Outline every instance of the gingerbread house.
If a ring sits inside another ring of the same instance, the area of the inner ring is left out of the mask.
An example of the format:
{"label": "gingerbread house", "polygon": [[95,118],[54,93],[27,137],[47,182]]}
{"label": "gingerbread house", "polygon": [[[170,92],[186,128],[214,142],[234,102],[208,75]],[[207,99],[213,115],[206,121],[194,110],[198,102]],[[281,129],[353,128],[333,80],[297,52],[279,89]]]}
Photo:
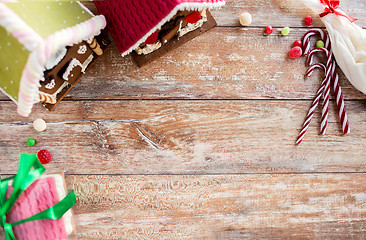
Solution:
{"label": "gingerbread house", "polygon": [[102,31],[106,25],[105,17],[101,15],[96,16],[80,3],[71,1],[25,1],[16,3],[0,3],[0,89],[18,105],[18,113],[25,117],[30,114],[33,104],[41,101],[47,109],[52,110],[75,84],[92,63],[99,57],[110,43],[108,39]]}
{"label": "gingerbread house", "polygon": [[208,9],[223,6],[226,0],[125,0],[121,1],[115,0],[108,0],[106,1],[94,1],[100,13],[106,16],[110,32],[122,56],[124,56],[131,53],[132,57],[139,67],[145,64],[191,39],[217,25],[215,20],[210,13]]}

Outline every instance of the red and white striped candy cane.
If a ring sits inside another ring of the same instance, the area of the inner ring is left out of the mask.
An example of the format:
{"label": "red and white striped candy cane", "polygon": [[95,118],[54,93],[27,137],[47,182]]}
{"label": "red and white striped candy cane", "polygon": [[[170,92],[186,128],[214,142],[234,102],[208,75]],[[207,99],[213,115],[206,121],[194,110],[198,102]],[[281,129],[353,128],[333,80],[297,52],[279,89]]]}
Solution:
{"label": "red and white striped candy cane", "polygon": [[330,40],[327,34],[324,30],[320,29],[311,29],[304,35],[303,40],[303,45],[304,55],[308,55],[310,51],[310,38],[315,35],[319,35],[321,39],[324,43],[325,44],[325,48],[330,49]]}
{"label": "red and white striped candy cane", "polygon": [[[339,112],[339,116],[341,121],[343,133],[346,134],[350,133],[350,129],[347,115],[342,92],[339,82],[338,72],[335,70],[333,72],[333,84],[334,92],[336,95],[336,101],[338,108]],[[336,65],[335,61],[334,64],[335,65]]]}
{"label": "red and white striped candy cane", "polygon": [[329,110],[330,89],[331,80],[333,75],[333,71],[336,69],[333,66],[333,57],[332,52],[325,48],[315,48],[309,52],[308,59],[308,61],[307,59],[309,65],[312,65],[313,59],[314,54],[318,52],[323,52],[325,53],[327,57],[326,72],[326,79],[324,92],[323,94],[324,98],[322,114],[320,131],[323,136],[326,132],[327,126],[327,122]]}
{"label": "red and white striped candy cane", "polygon": [[[312,105],[304,122],[301,132],[300,132],[296,142],[296,144],[300,144],[301,143],[310,124],[312,118],[314,114],[324,90],[326,81],[327,79],[325,76],[324,78],[319,89],[318,90],[315,98],[313,101]],[[326,68],[324,64],[320,63],[316,63],[311,66],[310,67],[307,72],[307,77],[310,77],[313,72],[315,69],[316,68],[322,68],[326,73]]]}
{"label": "red and white striped candy cane", "polygon": [[[302,141],[305,133],[308,128],[311,119],[322,95],[324,99],[322,114],[321,125],[321,134],[325,134],[327,126],[327,121],[329,110],[330,84],[333,80],[333,88],[336,95],[336,100],[339,111],[340,121],[341,119],[343,133],[346,134],[350,132],[349,124],[345,106],[343,96],[339,82],[339,78],[336,69],[336,64],[333,53],[331,49],[331,45],[330,40],[327,34],[324,30],[318,29],[312,29],[306,33],[303,39],[303,43],[304,55],[308,55],[307,64],[311,66],[308,70],[307,74],[309,77],[316,67],[326,68],[325,69],[325,76],[315,98],[304,123],[301,131],[296,142],[299,145]],[[310,51],[310,37],[314,35],[319,35],[325,44],[325,48],[316,48]],[[326,54],[327,60],[326,66],[324,67],[324,65],[319,63],[313,65],[313,58],[315,53],[322,52]]]}

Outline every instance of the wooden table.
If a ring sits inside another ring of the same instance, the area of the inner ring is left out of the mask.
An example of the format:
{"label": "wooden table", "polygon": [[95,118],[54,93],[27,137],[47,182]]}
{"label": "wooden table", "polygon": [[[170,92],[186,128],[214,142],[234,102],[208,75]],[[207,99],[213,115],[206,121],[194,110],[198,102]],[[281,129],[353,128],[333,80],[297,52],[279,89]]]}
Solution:
{"label": "wooden table", "polygon": [[[53,162],[47,165],[47,172],[65,171],[67,188],[75,190],[78,202],[74,208],[78,239],[257,239],[261,238],[314,239],[366,239],[366,96],[355,89],[341,73],[341,82],[352,132],[346,136],[342,134],[333,94],[331,103],[328,130],[325,136],[319,136],[320,113],[318,109],[302,144],[296,147],[295,142],[323,75],[319,70],[310,78],[305,78],[305,58],[294,60],[287,58],[293,41],[301,38],[308,29],[302,20],[310,12],[294,0],[228,0],[226,6],[219,10],[212,11],[218,23],[217,27],[140,69],[136,67],[129,56],[121,58],[114,44],[71,91],[54,112],[48,112],[37,103],[28,119],[16,115],[16,105],[0,93],[0,166],[2,176],[16,174],[19,152],[36,152],[41,149],[47,149],[53,154]],[[358,24],[366,28],[366,2],[362,0],[343,0],[340,7],[350,15],[359,19]],[[251,27],[240,27],[237,17],[244,11],[249,11],[254,18]],[[37,118],[46,119],[48,126],[46,131],[38,133],[32,128],[32,121]],[[281,37],[278,30],[287,25],[293,29],[288,37]],[[266,25],[274,26],[274,32],[270,37],[263,34]],[[33,147],[26,147],[27,137],[34,137],[38,143]],[[313,27],[324,27],[315,15]]]}

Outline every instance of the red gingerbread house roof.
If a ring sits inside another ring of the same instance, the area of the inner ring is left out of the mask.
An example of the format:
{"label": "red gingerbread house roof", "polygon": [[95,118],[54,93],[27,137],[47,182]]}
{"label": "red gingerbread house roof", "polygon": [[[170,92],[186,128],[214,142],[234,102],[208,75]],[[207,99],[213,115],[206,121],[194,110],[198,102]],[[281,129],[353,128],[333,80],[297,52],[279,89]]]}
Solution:
{"label": "red gingerbread house roof", "polygon": [[153,33],[172,18],[178,11],[189,10],[202,10],[206,8],[211,8],[223,6],[225,4],[225,0],[121,0],[107,0],[103,1],[94,1],[100,13],[106,16],[109,30],[122,56],[126,55],[135,49]]}

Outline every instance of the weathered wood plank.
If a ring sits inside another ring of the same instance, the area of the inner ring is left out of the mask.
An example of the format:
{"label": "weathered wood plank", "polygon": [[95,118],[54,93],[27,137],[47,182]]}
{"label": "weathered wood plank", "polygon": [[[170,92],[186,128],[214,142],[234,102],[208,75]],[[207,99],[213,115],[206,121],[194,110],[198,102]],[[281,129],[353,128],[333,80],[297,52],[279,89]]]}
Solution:
{"label": "weathered wood plank", "polygon": [[78,201],[74,209],[79,239],[350,239],[365,239],[366,217],[366,174],[311,174],[257,175],[168,176],[66,176],[68,188],[75,190]]}
{"label": "weathered wood plank", "polygon": [[[287,56],[293,42],[304,34],[306,30],[300,29],[287,37],[271,36],[263,36],[262,29],[220,28],[215,28],[181,46],[157,60],[140,69],[134,64],[129,56],[122,58],[119,54],[114,44],[105,55],[101,58],[69,93],[66,98],[77,99],[178,99],[311,99],[319,87],[323,73],[319,70],[310,78],[304,78],[306,71],[305,58],[293,60]],[[346,99],[365,99],[366,96],[355,89],[342,74],[340,82]],[[1,99],[8,99],[4,95],[0,93]]]}
{"label": "weathered wood plank", "polygon": [[[320,110],[316,113],[302,146],[295,146],[295,141],[311,103],[310,101],[93,101],[65,101],[60,107],[57,114],[45,112],[39,105],[27,120],[14,114],[0,115],[0,166],[3,173],[16,173],[18,154],[22,152],[35,152],[43,148],[49,149],[54,155],[54,161],[47,167],[52,170],[65,170],[69,173],[95,174],[100,173],[132,174],[233,173],[262,172],[313,172],[366,171],[366,154],[364,150],[366,143],[366,120],[365,101],[346,101],[351,127],[351,134],[347,136],[341,134],[339,122],[335,107],[335,102],[331,102],[330,114],[327,135],[323,136],[318,135],[320,123]],[[37,134],[29,121],[42,116],[48,123],[48,130]],[[0,106],[0,112],[9,113],[11,108],[16,108],[9,102],[3,102]],[[28,137],[34,137],[38,142],[35,147],[27,147],[25,142]]]}
{"label": "weathered wood plank", "polygon": [[[319,17],[311,12],[311,11],[298,0],[227,0],[226,5],[220,9],[212,11],[214,16],[217,20],[219,26],[240,26],[238,19],[238,17],[242,12],[247,11],[251,13],[253,19],[252,26],[260,26],[264,27],[268,25],[277,26],[307,27],[304,23],[303,20],[306,15],[311,15],[314,20],[312,27],[322,27],[324,26]],[[357,24],[366,28],[366,2],[362,0],[342,0],[340,7],[342,9],[349,15],[359,19]]]}
{"label": "weathered wood plank", "polygon": [[[315,15],[310,11],[298,0],[227,0],[226,5],[220,9],[212,10],[214,16],[218,22],[218,26],[240,26],[238,19],[238,17],[242,12],[247,11],[251,13],[253,18],[252,26],[260,26],[264,27],[268,25],[279,26],[286,26],[284,25],[296,27],[307,27],[303,22],[303,18],[307,15],[312,15],[314,19],[313,27],[324,27],[319,17]],[[342,0],[340,7],[351,16],[358,18],[357,24],[366,27],[366,3],[362,0]],[[92,3],[84,3],[89,8],[97,14],[96,6]]]}

